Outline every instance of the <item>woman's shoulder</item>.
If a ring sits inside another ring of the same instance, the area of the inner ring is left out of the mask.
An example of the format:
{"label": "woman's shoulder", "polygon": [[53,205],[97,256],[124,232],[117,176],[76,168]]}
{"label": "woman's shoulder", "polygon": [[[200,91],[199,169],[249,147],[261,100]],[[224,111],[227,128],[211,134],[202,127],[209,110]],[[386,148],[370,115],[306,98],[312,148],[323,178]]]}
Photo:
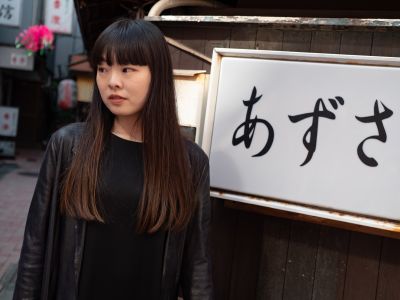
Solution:
{"label": "woman's shoulder", "polygon": [[85,125],[86,124],[82,122],[78,122],[76,123],[72,123],[60,128],[56,131],[53,134],[54,137],[59,138],[65,139],[66,138],[74,137],[78,136],[79,137],[82,133],[84,129]]}
{"label": "woman's shoulder", "polygon": [[191,164],[193,166],[200,168],[204,167],[206,164],[208,167],[208,157],[207,155],[200,146],[193,142],[189,140],[185,139],[185,143],[186,149],[188,153]]}
{"label": "woman's shoulder", "polygon": [[72,123],[65,126],[59,129],[53,133],[49,142],[56,146],[66,145],[67,146],[74,146],[79,139],[85,127],[85,123],[80,122],[78,123]]}

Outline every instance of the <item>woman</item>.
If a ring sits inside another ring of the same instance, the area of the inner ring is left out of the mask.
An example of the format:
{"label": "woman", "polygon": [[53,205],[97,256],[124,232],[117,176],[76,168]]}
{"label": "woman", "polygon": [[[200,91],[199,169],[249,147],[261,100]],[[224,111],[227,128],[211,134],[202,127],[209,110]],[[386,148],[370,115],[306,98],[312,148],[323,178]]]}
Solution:
{"label": "woman", "polygon": [[161,32],[149,22],[124,19],[111,24],[98,38],[91,53],[91,63],[97,75],[90,112],[86,123],[69,125],[56,132],[50,140],[41,169],[28,216],[19,266],[14,299],[176,299],[180,287],[185,299],[212,299],[213,295],[208,250],[208,229],[210,218],[208,159],[201,149],[181,136],[177,120],[171,62],[168,47]]}

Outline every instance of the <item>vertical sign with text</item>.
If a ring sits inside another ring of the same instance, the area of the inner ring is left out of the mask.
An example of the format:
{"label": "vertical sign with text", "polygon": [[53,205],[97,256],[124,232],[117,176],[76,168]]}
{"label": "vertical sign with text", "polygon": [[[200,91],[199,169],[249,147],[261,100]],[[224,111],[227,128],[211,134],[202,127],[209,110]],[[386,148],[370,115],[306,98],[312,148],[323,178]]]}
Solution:
{"label": "vertical sign with text", "polygon": [[72,34],[72,21],[74,9],[73,0],[46,0],[45,11],[45,25],[49,27],[53,32],[67,34]]}
{"label": "vertical sign with text", "polygon": [[17,135],[18,119],[19,109],[14,107],[12,107],[0,106],[0,135],[3,136],[14,137]]}
{"label": "vertical sign with text", "polygon": [[21,6],[22,0],[0,0],[0,25],[13,26],[19,26],[20,24]]}

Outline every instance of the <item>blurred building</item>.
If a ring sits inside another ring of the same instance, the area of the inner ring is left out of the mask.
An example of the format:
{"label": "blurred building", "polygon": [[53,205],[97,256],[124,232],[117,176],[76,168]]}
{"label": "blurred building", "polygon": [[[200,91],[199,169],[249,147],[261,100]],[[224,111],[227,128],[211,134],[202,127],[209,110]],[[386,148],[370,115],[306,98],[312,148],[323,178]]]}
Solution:
{"label": "blurred building", "polygon": [[72,11],[67,14],[63,11],[59,13],[68,19],[69,29],[64,32],[55,33],[54,49],[42,56],[38,54],[27,56],[25,49],[15,49],[15,40],[18,34],[30,26],[52,22],[60,22],[60,16],[56,16],[57,9],[62,9],[64,4],[71,1],[49,0],[9,0],[0,2],[0,106],[10,106],[19,108],[18,129],[16,139],[17,146],[24,146],[28,147],[37,146],[48,138],[49,133],[57,126],[57,109],[55,102],[57,95],[57,84],[61,79],[69,77],[68,59],[72,53],[82,53],[84,48],[73,4],[71,6]]}

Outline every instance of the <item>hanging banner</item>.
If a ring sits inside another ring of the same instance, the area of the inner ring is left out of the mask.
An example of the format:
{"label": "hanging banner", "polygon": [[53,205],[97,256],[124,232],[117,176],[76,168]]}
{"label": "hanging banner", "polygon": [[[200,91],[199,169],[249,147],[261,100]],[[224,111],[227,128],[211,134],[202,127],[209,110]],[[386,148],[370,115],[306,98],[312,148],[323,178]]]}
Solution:
{"label": "hanging banner", "polygon": [[73,0],[46,0],[45,7],[45,25],[55,33],[72,34],[72,22],[74,9]]}
{"label": "hanging banner", "polygon": [[0,25],[11,26],[20,26],[21,12],[21,6],[22,0],[0,0]]}

